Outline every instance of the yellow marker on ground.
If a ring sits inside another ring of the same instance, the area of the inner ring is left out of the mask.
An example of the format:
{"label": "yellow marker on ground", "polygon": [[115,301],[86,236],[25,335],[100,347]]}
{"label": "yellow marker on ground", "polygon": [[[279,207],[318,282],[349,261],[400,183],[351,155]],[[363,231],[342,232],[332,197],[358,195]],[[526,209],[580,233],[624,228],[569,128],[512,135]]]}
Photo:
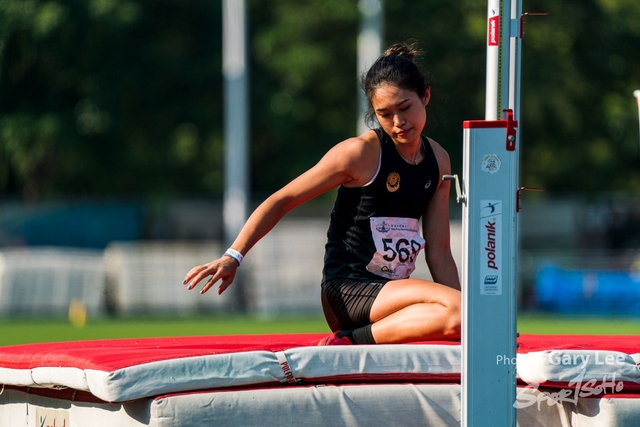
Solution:
{"label": "yellow marker on ground", "polygon": [[86,322],[86,308],[82,300],[78,299],[73,299],[69,306],[68,316],[70,321],[72,325],[78,328],[82,328]]}

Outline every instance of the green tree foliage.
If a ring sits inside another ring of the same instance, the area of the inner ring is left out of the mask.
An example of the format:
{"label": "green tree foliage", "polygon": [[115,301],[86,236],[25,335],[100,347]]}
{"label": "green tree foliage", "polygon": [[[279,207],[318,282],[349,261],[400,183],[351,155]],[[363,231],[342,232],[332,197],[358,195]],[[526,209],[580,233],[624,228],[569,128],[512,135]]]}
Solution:
{"label": "green tree foliage", "polygon": [[[0,194],[32,198],[155,194],[165,196],[201,194],[219,195],[222,190],[222,150],[221,1],[175,0],[0,0]],[[525,0],[525,11],[549,11],[549,17],[528,17],[523,49],[521,146],[522,184],[558,191],[640,191],[640,151],[636,106],[631,92],[640,87],[640,3],[635,0]],[[357,0],[279,1],[250,0],[251,160],[252,188],[258,194],[271,192],[316,162],[330,146],[355,133],[358,80],[356,74],[356,40],[359,27]],[[486,0],[416,2],[407,0],[386,1],[386,43],[416,38],[424,52],[421,64],[433,75],[434,93],[427,132],[449,149],[455,173],[461,171],[461,121],[484,117]]]}
{"label": "green tree foliage", "polygon": [[187,192],[195,182],[196,189],[216,191],[220,188],[221,150],[221,64],[220,3],[180,0],[173,1],[73,0],[68,1],[6,0],[0,3],[0,45],[2,49],[0,68],[0,159],[1,163],[0,192],[21,193],[26,197]]}
{"label": "green tree foliage", "polygon": [[612,191],[626,191],[640,192],[640,145],[638,135],[638,111],[632,92],[640,86],[640,2],[633,0],[566,0],[560,1],[538,0],[531,3],[529,10],[542,10],[551,13],[548,17],[530,18],[525,39],[523,78],[523,99],[525,146],[522,152],[523,178],[525,185],[541,186],[553,190]]}
{"label": "green tree foliage", "polygon": [[330,0],[303,2],[292,0],[276,1],[255,1],[251,3],[250,13],[252,33],[251,49],[252,57],[252,153],[253,189],[260,193],[273,191],[311,166],[333,145],[355,133],[357,113],[356,43],[359,19],[356,1]]}

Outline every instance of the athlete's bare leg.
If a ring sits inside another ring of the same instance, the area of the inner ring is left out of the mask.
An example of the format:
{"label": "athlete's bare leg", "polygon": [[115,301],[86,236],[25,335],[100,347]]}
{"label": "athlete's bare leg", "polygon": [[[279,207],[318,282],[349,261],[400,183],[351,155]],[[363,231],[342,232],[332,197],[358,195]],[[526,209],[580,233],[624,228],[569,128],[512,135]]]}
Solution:
{"label": "athlete's bare leg", "polygon": [[460,338],[461,308],[461,294],[458,290],[436,283],[420,279],[406,279],[387,282],[376,298],[371,309],[372,333],[377,344],[435,340],[456,340]]}

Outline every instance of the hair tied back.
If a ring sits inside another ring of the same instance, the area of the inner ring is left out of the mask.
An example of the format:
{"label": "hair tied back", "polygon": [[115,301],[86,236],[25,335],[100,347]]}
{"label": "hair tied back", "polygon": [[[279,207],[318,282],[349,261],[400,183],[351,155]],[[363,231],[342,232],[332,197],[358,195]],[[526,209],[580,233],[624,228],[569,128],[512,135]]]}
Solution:
{"label": "hair tied back", "polygon": [[392,45],[385,51],[383,55],[384,57],[393,56],[397,56],[404,57],[412,61],[421,54],[416,47],[416,42],[408,42],[406,43],[396,43]]}

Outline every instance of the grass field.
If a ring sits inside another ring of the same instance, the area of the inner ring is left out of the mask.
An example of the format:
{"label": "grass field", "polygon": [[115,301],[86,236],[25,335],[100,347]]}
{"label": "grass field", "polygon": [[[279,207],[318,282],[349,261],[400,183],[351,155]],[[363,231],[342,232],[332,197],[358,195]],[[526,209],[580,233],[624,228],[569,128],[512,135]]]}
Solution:
{"label": "grass field", "polygon": [[[115,318],[89,319],[83,327],[74,326],[66,319],[4,319],[0,326],[0,345],[6,345],[30,343],[98,339],[157,337],[168,336],[189,336],[274,333],[328,333],[329,329],[322,317],[293,317],[265,318],[232,315],[224,317],[218,316],[179,318]],[[519,333],[556,334],[636,335],[640,335],[640,318],[565,317],[536,314],[521,314],[518,320],[518,329]]]}

